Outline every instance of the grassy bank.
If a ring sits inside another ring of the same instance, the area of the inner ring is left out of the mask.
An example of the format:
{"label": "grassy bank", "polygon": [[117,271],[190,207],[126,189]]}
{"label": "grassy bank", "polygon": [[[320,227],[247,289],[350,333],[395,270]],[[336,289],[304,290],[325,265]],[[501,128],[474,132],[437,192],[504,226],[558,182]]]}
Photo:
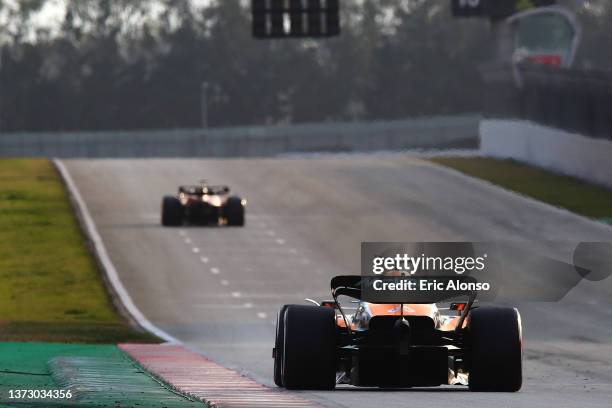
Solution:
{"label": "grassy bank", "polygon": [[154,340],[149,334],[133,331],[115,311],[103,286],[95,264],[89,253],[70,206],[63,186],[51,162],[44,159],[7,159],[0,162],[0,340],[16,340],[91,342],[143,341]]}
{"label": "grassy bank", "polygon": [[612,221],[612,191],[585,182],[575,178],[559,175],[545,170],[533,167],[510,160],[500,160],[488,158],[442,158],[432,158],[431,161],[454,169],[471,176],[489,181],[502,187],[549,204],[589,217],[605,221]]}

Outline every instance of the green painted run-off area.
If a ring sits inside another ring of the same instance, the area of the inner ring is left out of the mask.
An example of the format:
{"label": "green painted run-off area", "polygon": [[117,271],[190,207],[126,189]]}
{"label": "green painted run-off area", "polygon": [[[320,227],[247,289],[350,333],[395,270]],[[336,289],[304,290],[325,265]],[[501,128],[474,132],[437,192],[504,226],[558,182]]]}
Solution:
{"label": "green painted run-off area", "polygon": [[[202,403],[189,400],[160,383],[113,345],[86,345],[39,343],[0,343],[0,407],[35,407],[39,408],[72,407],[141,407],[163,408],[204,407]],[[73,395],[71,399],[57,400],[11,400],[9,391],[18,389],[45,390],[70,390]]]}

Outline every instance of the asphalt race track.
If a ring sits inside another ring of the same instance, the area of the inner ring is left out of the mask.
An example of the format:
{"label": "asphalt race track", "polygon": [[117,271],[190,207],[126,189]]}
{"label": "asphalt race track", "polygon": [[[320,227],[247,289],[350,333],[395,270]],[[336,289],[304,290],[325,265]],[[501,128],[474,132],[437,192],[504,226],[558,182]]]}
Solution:
{"label": "asphalt race track", "polygon": [[[283,303],[300,303],[304,297],[328,298],[329,277],[339,274],[359,274],[360,241],[567,240],[612,241],[612,229],[507,193],[430,164],[400,155],[359,155],[310,158],[206,160],[73,160],[65,162],[90,210],[122,280],[139,309],[157,326],[218,362],[242,372],[263,383],[272,385],[272,349],[276,311]],[[302,392],[302,396],[330,407],[524,407],[609,407],[612,396],[612,279],[597,283],[583,282],[561,303],[521,305],[525,340],[525,379],[522,391],[515,394],[470,393],[460,388],[397,390],[358,389],[343,386],[332,392]],[[248,201],[246,228],[162,228],[159,221],[161,196],[175,191],[179,184],[194,183],[203,178],[228,185]]]}

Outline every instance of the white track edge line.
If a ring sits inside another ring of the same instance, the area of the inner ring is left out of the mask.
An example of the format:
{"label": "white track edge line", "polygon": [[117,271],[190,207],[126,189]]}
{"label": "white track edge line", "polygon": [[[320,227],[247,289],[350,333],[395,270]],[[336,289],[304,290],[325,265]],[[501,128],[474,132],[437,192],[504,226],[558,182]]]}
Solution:
{"label": "white track edge line", "polygon": [[56,168],[59,172],[69,193],[73,199],[76,209],[80,214],[83,221],[84,232],[93,245],[93,248],[100,262],[103,271],[120,301],[130,315],[143,329],[164,340],[169,343],[178,344],[183,344],[177,339],[158,327],[148,320],[135,304],[120,279],[117,271],[109,256],[106,248],[86,204],[69,172],[61,160],[54,158],[52,161]]}

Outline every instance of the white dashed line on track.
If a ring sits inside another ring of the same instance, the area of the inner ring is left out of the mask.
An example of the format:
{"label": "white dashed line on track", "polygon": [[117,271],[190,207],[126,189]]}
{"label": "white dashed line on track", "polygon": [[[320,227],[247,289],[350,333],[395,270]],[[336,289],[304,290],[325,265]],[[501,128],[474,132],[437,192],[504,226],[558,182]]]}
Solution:
{"label": "white dashed line on track", "polygon": [[[230,305],[199,304],[197,307],[202,308],[221,308],[252,309],[256,306],[251,302],[245,302],[245,303]],[[286,239],[278,238],[276,232],[272,229],[266,229],[266,223],[261,222],[260,226],[264,229],[263,233],[272,239],[279,245],[286,245]],[[188,235],[187,231],[183,230],[179,230],[179,234],[183,239],[184,243],[188,245],[192,245],[193,241]],[[269,316],[266,312],[257,312],[256,314],[257,318],[264,320],[271,324],[276,324],[275,320],[268,320]],[[233,291],[229,293],[230,298],[239,299],[243,297],[242,293],[238,291]],[[282,249],[288,253],[294,255],[300,254],[296,248],[290,248],[288,249]],[[220,268],[216,267],[212,267],[209,269],[211,274],[218,275],[221,273]],[[210,258],[206,256],[199,256],[200,263],[207,264],[210,262]],[[196,254],[201,253],[200,248],[192,246],[191,251]],[[223,286],[229,286],[229,280],[222,279],[219,283]],[[309,264],[310,260],[306,258],[299,258],[302,264]]]}

